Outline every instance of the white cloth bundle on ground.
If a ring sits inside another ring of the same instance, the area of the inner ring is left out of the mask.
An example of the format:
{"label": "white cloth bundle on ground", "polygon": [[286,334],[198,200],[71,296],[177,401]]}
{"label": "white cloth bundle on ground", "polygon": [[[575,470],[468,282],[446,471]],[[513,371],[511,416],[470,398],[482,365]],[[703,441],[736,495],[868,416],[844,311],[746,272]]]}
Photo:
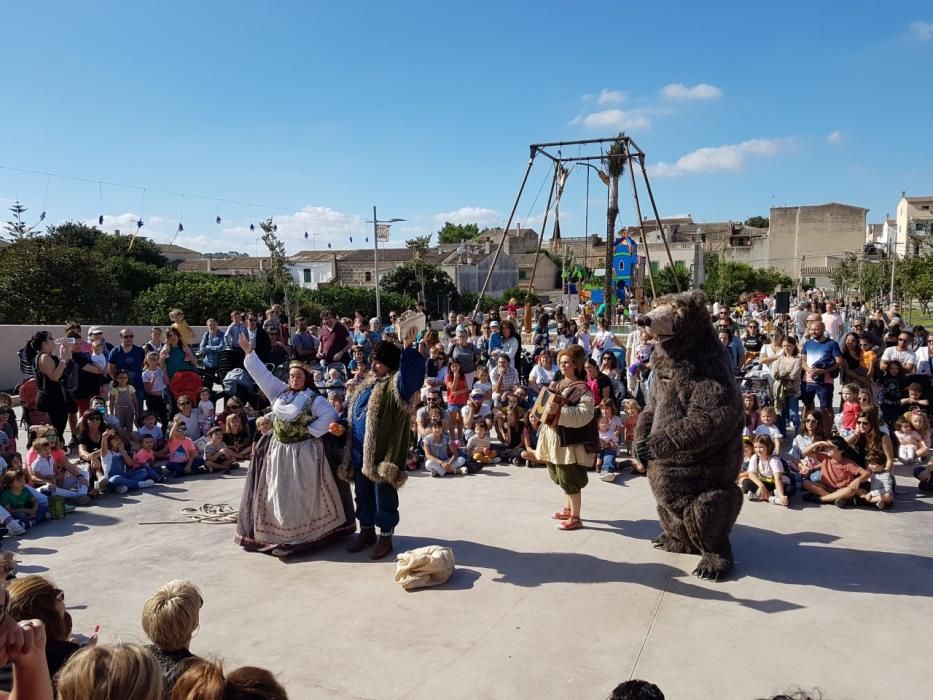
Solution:
{"label": "white cloth bundle on ground", "polygon": [[431,545],[401,553],[397,557],[398,562],[394,580],[407,590],[443,584],[448,580],[454,571],[455,563],[454,554],[450,548],[436,545]]}

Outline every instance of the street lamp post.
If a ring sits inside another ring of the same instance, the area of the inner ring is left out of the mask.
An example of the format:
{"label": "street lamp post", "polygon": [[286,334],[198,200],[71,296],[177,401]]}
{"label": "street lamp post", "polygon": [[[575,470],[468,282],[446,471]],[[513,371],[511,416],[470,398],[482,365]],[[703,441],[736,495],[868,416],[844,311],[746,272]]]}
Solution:
{"label": "street lamp post", "polygon": [[405,221],[405,219],[398,218],[394,218],[386,220],[378,220],[376,207],[374,204],[373,209],[374,245],[374,274],[376,301],[376,316],[382,321],[381,310],[381,305],[379,281],[378,252],[378,224],[390,224]]}

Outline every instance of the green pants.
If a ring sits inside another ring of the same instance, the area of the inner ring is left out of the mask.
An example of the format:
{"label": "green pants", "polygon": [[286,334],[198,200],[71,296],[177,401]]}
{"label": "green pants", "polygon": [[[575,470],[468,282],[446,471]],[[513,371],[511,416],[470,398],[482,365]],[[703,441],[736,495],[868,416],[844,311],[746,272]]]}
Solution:
{"label": "green pants", "polygon": [[580,465],[558,465],[548,462],[547,467],[549,476],[554,483],[561,487],[565,494],[570,495],[578,494],[588,484],[588,478],[587,467]]}

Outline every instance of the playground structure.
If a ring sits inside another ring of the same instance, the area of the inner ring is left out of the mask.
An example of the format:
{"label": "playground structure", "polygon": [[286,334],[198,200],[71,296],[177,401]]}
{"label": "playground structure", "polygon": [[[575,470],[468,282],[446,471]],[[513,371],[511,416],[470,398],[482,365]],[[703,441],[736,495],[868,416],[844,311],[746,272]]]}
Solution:
{"label": "playground structure", "polygon": [[[645,166],[645,154],[631,138],[621,133],[615,137],[535,144],[531,144],[528,163],[512,208],[478,298],[473,316],[477,314],[508,232],[511,227],[536,157],[540,155],[551,161],[553,171],[526,298],[524,319],[525,331],[530,330],[531,317],[529,300],[534,290],[535,273],[549,219],[553,214],[552,252],[561,251],[560,203],[569,175],[578,166],[594,169],[609,191],[607,210],[606,245],[606,260],[601,274],[575,264],[571,256],[563,255],[562,276],[565,297],[570,296],[574,286],[580,299],[611,306],[615,300],[633,293],[641,308],[645,293],[643,282],[646,274],[652,300],[656,296],[649,249],[645,244],[644,223],[635,171],[637,166],[669,264],[674,266]],[[638,225],[637,230],[644,255],[640,257],[637,243],[627,229],[616,231],[616,219],[618,215],[618,184],[627,168]],[[577,148],[577,155],[564,157],[563,148]],[[594,150],[598,147],[600,153],[583,153],[583,149]],[[589,204],[589,178],[587,178],[587,208]],[[682,291],[675,275],[676,291]],[[595,283],[602,279],[602,289]]]}

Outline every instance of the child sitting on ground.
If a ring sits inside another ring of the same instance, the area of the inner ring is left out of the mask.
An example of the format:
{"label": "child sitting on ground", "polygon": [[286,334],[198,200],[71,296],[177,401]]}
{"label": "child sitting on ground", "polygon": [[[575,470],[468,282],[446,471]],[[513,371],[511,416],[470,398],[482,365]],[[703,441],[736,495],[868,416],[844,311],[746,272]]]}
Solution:
{"label": "child sitting on ground", "polygon": [[749,461],[746,478],[742,481],[741,488],[750,501],[766,501],[774,505],[787,506],[791,495],[795,492],[795,484],[785,475],[782,461],[779,456],[775,454],[774,443],[771,437],[767,435],[760,435],[754,438],[754,449],[755,453]]}
{"label": "child sitting on ground", "polygon": [[760,410],[757,396],[753,393],[743,393],[744,426],[745,424],[744,434],[751,437],[755,435],[755,431],[760,424]]}
{"label": "child sitting on ground", "polygon": [[904,410],[917,409],[925,413],[929,413],[930,407],[930,403],[928,399],[924,398],[923,388],[919,383],[913,382],[908,385],[906,389],[908,396],[901,399],[901,405]]}
{"label": "child sitting on ground", "polygon": [[913,428],[908,416],[902,416],[895,421],[895,433],[898,443],[898,458],[906,465],[911,465],[920,460],[924,460],[929,455],[929,450],[921,434]]}
{"label": "child sitting on ground", "polygon": [[248,459],[252,451],[252,442],[250,438],[249,432],[238,414],[235,413],[228,416],[226,420],[225,430],[223,434],[223,443],[236,460]]}
{"label": "child sitting on ground", "polygon": [[129,488],[137,488],[142,489],[154,486],[157,473],[147,467],[134,467],[132,459],[125,449],[123,441],[115,431],[109,430],[102,435],[101,446],[101,459],[105,477],[99,481],[99,487],[102,492],[112,487],[117,493],[123,494],[127,492]]}
{"label": "child sitting on ground", "polygon": [[0,456],[6,455],[10,455],[16,452],[16,441],[18,434],[16,419],[12,406],[12,399],[9,394],[0,392],[0,434]]}
{"label": "child sitting on ground", "polygon": [[[20,468],[8,468],[3,474],[0,483],[2,490],[0,494],[0,505],[26,529],[31,528],[45,517],[47,506],[41,504],[26,487],[26,473]],[[12,534],[15,530],[7,525]]]}
{"label": "child sitting on ground", "polygon": [[201,434],[207,435],[209,428],[214,424],[215,416],[215,404],[211,396],[211,390],[203,386],[199,393],[199,401],[197,405],[198,413],[198,418]]}
{"label": "child sitting on ground", "polygon": [[615,415],[615,405],[612,399],[607,398],[602,400],[599,405],[598,429],[599,435],[600,450],[596,464],[597,470],[601,473],[600,480],[607,482],[614,482],[617,473],[616,466],[616,458],[618,454],[619,438],[622,428],[622,421],[620,417]]}
{"label": "child sitting on ground", "polygon": [[165,474],[163,470],[155,466],[156,455],[154,448],[154,439],[150,436],[146,436],[141,439],[140,448],[133,454],[133,465],[134,469],[145,469],[152,479],[156,482],[161,482],[165,480]]}
{"label": "child sitting on ground", "polygon": [[442,422],[438,420],[433,420],[430,426],[430,431],[423,441],[423,446],[425,454],[425,466],[432,477],[443,476],[447,474],[464,474],[468,473],[465,463],[465,458],[459,455],[451,446],[451,440],[449,434],[445,433]]}
{"label": "child sitting on ground", "polygon": [[760,412],[760,422],[757,428],[753,432],[755,436],[767,435],[773,440],[773,447],[772,452],[777,455],[780,455],[781,449],[781,442],[783,435],[776,424],[777,418],[777,412],[773,406],[764,406]]}
{"label": "child sitting on ground", "polygon": [[53,454],[49,440],[45,438],[39,438],[33,442],[35,457],[31,464],[27,465],[26,473],[28,483],[49,497],[55,496],[74,501],[80,505],[85,505],[90,502],[88,477],[75,466],[71,465],[62,452],[58,451],[57,459]]}
{"label": "child sitting on ground", "polygon": [[638,420],[640,413],[640,407],[636,399],[626,399],[623,403],[624,418],[623,419],[623,434],[626,452],[632,460],[631,464],[633,472],[640,474],[646,474],[646,469],[637,456],[635,448],[635,433]]}
{"label": "child sitting on ground", "polygon": [[191,438],[187,437],[187,427],[184,421],[177,420],[172,426],[167,445],[168,459],[166,466],[169,472],[176,476],[195,474],[203,474],[209,472],[203,460],[199,455],[198,451]]}
{"label": "child sitting on ground", "polygon": [[491,442],[488,435],[488,429],[485,423],[479,421],[475,427],[475,433],[469,440],[467,444],[467,451],[471,456],[472,461],[483,464],[489,464],[499,460],[496,453],[491,446]]}
{"label": "child sitting on ground", "polygon": [[237,457],[235,453],[224,444],[224,433],[222,428],[216,426],[209,429],[207,435],[207,442],[204,448],[204,457],[205,465],[210,472],[226,472],[236,465]]}
{"label": "child sitting on ground", "polygon": [[871,473],[868,489],[860,488],[856,496],[864,502],[875,505],[880,511],[894,504],[894,483],[892,474],[886,470],[886,459],[884,454],[877,450],[867,450],[865,459],[866,466]]}
{"label": "child sitting on ground", "polygon": [[151,412],[146,412],[143,418],[143,426],[139,428],[138,433],[139,440],[142,441],[147,437],[152,438],[152,449],[155,459],[163,459],[167,457],[167,453],[163,431],[161,427],[156,424],[156,415]]}

